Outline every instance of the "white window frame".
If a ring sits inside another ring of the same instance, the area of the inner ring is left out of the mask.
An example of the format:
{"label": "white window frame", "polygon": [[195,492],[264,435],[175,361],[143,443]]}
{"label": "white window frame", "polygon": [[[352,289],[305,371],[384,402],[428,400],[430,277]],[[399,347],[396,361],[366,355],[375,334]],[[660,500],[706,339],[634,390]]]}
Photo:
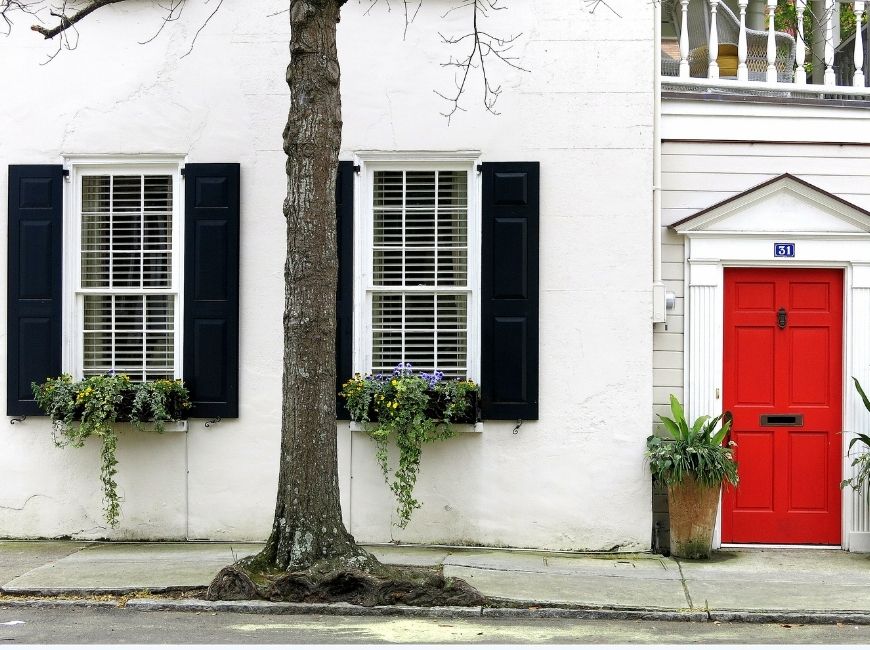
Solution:
{"label": "white window frame", "polygon": [[477,169],[480,162],[480,151],[433,152],[427,151],[387,152],[375,151],[362,151],[355,154],[355,164],[361,168],[355,176],[354,235],[353,372],[369,372],[372,368],[372,292],[377,289],[372,283],[373,251],[373,187],[375,171],[392,170],[417,171],[465,171],[468,175],[468,288],[469,292],[467,354],[468,378],[480,382],[481,246],[481,176]]}
{"label": "white window frame", "polygon": [[[133,156],[72,156],[64,158],[64,168],[69,171],[64,212],[63,255],[63,303],[62,368],[76,379],[83,378],[83,361],[84,327],[83,316],[84,294],[89,293],[112,294],[136,294],[175,295],[174,320],[174,355],[173,374],[175,378],[181,377],[183,354],[183,306],[184,228],[183,219],[184,185],[181,170],[185,162],[185,156],[159,156],[137,155]],[[172,282],[170,288],[148,289],[133,289],[129,288],[81,290],[81,207],[82,177],[101,174],[122,175],[168,175],[172,177],[173,204],[172,209]]]}

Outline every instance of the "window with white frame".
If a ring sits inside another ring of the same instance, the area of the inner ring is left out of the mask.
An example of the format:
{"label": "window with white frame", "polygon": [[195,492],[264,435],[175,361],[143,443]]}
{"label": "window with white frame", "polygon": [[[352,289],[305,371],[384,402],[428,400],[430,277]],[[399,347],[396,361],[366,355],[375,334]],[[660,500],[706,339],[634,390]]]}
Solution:
{"label": "window with white frame", "polygon": [[475,313],[477,253],[475,230],[471,225],[475,213],[470,187],[472,176],[470,164],[394,165],[371,165],[367,177],[370,185],[363,213],[366,218],[363,276],[366,280],[365,345],[367,366],[375,373],[389,373],[399,363],[411,363],[416,371],[438,370],[452,377],[475,376],[475,355],[471,338]]}
{"label": "window with white frame", "polygon": [[83,168],[77,175],[77,200],[75,204],[75,223],[78,235],[73,257],[75,288],[74,304],[76,329],[70,338],[74,343],[73,363],[79,377],[113,372],[127,374],[134,381],[178,377],[177,357],[179,326],[179,236],[177,167],[108,167]]}

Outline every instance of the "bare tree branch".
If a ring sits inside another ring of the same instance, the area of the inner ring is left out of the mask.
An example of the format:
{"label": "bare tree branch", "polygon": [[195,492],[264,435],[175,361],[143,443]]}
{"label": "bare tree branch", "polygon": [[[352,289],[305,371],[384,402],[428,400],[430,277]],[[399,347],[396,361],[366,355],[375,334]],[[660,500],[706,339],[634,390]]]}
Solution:
{"label": "bare tree branch", "polygon": [[447,45],[459,45],[467,41],[471,42],[471,48],[466,56],[459,58],[452,57],[441,66],[457,68],[455,79],[456,93],[446,94],[436,90],[435,93],[452,104],[447,111],[442,113],[449,121],[456,112],[464,109],[459,102],[465,93],[472,69],[480,69],[483,85],[483,103],[486,110],[495,115],[499,114],[495,109],[495,105],[502,92],[501,86],[492,84],[489,77],[487,66],[488,61],[500,62],[515,70],[528,71],[517,63],[518,58],[508,54],[521,33],[506,37],[494,35],[480,28],[480,21],[488,16],[490,11],[505,10],[505,6],[499,4],[501,0],[464,0],[446,12],[445,16],[455,11],[470,8],[472,12],[472,31],[457,37],[449,37],[439,33],[443,43]]}
{"label": "bare tree branch", "polygon": [[[153,36],[144,41],[140,41],[139,44],[143,45],[151,42],[157,38],[168,23],[178,20],[181,16],[186,0],[171,0],[169,7],[159,3],[157,5],[167,11],[160,26]],[[177,9],[177,14],[175,13]]]}
{"label": "bare tree branch", "polygon": [[597,8],[602,5],[611,11],[615,15],[620,18],[622,17],[616,10],[611,7],[607,0],[584,0],[586,6],[589,10],[589,14],[594,14]]}
{"label": "bare tree branch", "polygon": [[0,15],[6,26],[6,31],[4,35],[9,36],[13,25],[12,16],[15,12],[19,12],[33,16],[36,20],[40,20],[38,14],[43,4],[43,0],[0,0]]}
{"label": "bare tree branch", "polygon": [[207,25],[222,6],[224,0],[218,0],[216,7],[214,9],[200,26],[197,30],[191,42],[189,50],[179,58],[184,58],[192,52],[197,39],[200,34]]}
{"label": "bare tree branch", "polygon": [[93,0],[83,8],[69,16],[66,15],[66,1],[64,2],[62,10],[58,12],[52,9],[49,13],[60,20],[59,24],[51,28],[47,28],[40,25],[33,25],[31,29],[41,34],[46,39],[51,39],[65,31],[84,18],[93,12],[102,7],[127,0]]}

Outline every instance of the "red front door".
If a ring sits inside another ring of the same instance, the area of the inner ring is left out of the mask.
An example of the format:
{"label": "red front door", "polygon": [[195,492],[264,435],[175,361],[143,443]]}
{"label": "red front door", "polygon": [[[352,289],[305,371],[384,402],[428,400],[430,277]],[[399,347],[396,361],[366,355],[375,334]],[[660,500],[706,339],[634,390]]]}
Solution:
{"label": "red front door", "polygon": [[841,434],[843,273],[836,269],[725,269],[723,396],[724,409],[733,415],[732,435],[740,480],[739,487],[726,489],[723,496],[722,541],[728,543],[820,544],[839,545],[841,538]]}

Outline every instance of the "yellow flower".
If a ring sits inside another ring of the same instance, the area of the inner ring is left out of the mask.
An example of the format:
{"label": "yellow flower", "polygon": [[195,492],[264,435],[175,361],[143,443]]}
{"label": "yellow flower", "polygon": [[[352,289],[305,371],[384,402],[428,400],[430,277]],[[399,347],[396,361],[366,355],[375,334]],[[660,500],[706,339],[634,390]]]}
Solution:
{"label": "yellow flower", "polygon": [[396,379],[392,379],[394,380],[391,380],[391,385],[396,386],[398,383]]}

